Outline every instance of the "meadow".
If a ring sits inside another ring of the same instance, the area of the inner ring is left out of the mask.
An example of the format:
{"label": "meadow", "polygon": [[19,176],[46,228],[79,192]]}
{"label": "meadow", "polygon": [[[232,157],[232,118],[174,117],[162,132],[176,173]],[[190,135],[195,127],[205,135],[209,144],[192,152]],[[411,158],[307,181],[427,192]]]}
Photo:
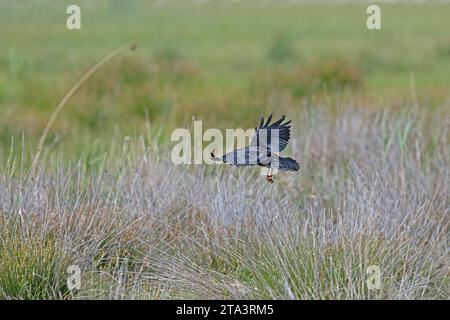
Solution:
{"label": "meadow", "polygon": [[[82,30],[72,31],[65,29],[66,8],[71,1],[0,2],[0,228],[0,299],[175,299],[179,298],[292,299],[449,299],[448,248],[450,197],[450,6],[446,4],[382,4],[382,31],[367,31],[364,3],[294,4],[281,1],[188,1],[78,1],[82,9]],[[261,115],[272,111],[293,120],[291,144],[286,153],[300,160],[300,172],[277,174],[274,185],[267,183],[257,168],[198,165],[174,165],[170,158],[172,130],[179,127],[191,128],[193,119],[202,120],[204,128],[253,128]],[[115,49],[131,41],[138,44],[136,51],[124,50],[95,72],[69,100],[50,130],[36,168],[29,168],[46,124],[62,97],[96,62]],[[67,267],[76,265],[82,270],[81,289],[69,290]],[[381,282],[379,289],[367,288],[368,266],[380,266]]]}

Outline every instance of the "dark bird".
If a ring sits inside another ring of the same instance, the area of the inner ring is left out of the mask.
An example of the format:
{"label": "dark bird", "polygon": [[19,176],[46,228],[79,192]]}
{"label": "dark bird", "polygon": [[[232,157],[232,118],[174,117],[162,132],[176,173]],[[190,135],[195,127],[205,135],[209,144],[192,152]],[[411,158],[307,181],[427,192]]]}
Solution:
{"label": "dark bird", "polygon": [[277,154],[285,149],[290,139],[290,121],[283,122],[287,116],[284,115],[277,121],[270,123],[272,119],[272,112],[265,123],[263,115],[258,126],[260,127],[255,128],[255,133],[251,140],[249,145],[235,150],[220,157],[216,157],[213,152],[211,154],[212,160],[221,161],[225,163],[239,167],[241,166],[256,165],[269,168],[267,175],[267,181],[273,183],[273,169],[279,169],[283,171],[297,171],[299,168],[299,163],[292,158],[282,157]]}

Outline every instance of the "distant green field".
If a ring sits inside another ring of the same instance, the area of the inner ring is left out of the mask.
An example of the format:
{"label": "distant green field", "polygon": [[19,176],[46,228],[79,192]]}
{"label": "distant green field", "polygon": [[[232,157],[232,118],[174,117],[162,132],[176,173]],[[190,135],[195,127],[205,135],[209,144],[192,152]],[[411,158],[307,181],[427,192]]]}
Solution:
{"label": "distant green field", "polygon": [[394,106],[411,102],[411,92],[414,82],[420,106],[432,108],[448,103],[450,80],[450,5],[412,4],[382,5],[382,31],[369,31],[366,27],[366,4],[329,5],[267,4],[255,1],[232,2],[228,1],[215,1],[203,5],[181,2],[159,5],[155,2],[135,1],[76,1],[82,9],[82,30],[70,31],[65,28],[66,7],[74,1],[40,1],[21,3],[0,1],[0,146],[9,146],[12,135],[20,137],[22,131],[31,141],[40,135],[55,105],[79,77],[104,55],[127,42],[136,41],[140,45],[136,52],[123,54],[108,63],[76,93],[52,129],[51,146],[56,148],[64,140],[64,148],[77,150],[87,141],[108,139],[113,132],[130,133],[143,129],[146,116],[154,126],[168,130],[176,126],[187,126],[193,116],[206,120],[208,125],[221,127],[252,126],[255,118],[262,111],[273,110],[287,113],[300,107],[303,101],[333,97],[363,105],[381,105]]}

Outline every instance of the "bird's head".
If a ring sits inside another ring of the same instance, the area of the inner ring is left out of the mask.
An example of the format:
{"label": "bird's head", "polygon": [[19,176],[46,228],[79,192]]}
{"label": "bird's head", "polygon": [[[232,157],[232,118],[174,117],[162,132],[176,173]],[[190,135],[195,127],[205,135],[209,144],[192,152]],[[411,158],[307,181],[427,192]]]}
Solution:
{"label": "bird's head", "polygon": [[220,161],[223,160],[219,157],[216,157],[214,153],[212,152],[209,154],[211,155],[211,159],[215,161]]}

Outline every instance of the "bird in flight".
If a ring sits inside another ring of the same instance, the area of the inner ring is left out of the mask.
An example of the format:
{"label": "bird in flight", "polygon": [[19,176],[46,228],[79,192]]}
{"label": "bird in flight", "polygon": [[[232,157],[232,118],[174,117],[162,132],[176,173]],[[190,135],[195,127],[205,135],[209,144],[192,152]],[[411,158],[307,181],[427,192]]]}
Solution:
{"label": "bird in flight", "polygon": [[211,158],[216,161],[221,161],[225,163],[239,167],[242,166],[256,165],[269,168],[267,172],[266,178],[268,182],[273,183],[273,170],[278,169],[285,171],[297,171],[299,168],[299,163],[292,158],[279,156],[278,153],[285,149],[290,139],[290,125],[291,121],[284,122],[286,116],[284,115],[277,121],[270,123],[272,119],[272,112],[266,120],[261,116],[259,125],[255,130],[255,135],[250,139],[250,144],[242,148],[236,149],[218,158],[211,152]]}

